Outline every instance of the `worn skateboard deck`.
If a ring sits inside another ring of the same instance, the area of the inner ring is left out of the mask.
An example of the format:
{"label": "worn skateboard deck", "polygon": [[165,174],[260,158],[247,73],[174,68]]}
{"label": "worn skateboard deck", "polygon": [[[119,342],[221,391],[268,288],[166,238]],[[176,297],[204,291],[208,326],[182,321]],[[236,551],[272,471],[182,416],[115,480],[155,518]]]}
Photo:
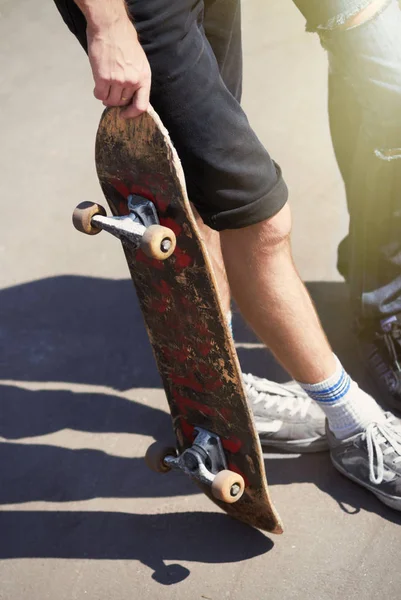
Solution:
{"label": "worn skateboard deck", "polygon": [[99,126],[96,143],[96,165],[101,187],[114,216],[128,214],[127,201],[128,195],[135,194],[151,200],[156,207],[161,224],[173,230],[178,241],[173,255],[165,261],[152,260],[126,240],[122,242],[127,262],[138,297],[157,364],[164,386],[171,413],[178,451],[183,451],[193,443],[195,425],[221,436],[229,469],[242,475],[246,485],[244,494],[236,503],[230,504],[215,500],[208,485],[200,484],[202,491],[231,516],[263,530],[276,533],[282,533],[281,521],[269,497],[261,448],[244,392],[237,355],[223,315],[208,257],[199,235],[187,196],[182,168],[167,132],[156,113],[151,109],[137,119],[125,120],[120,117],[120,108],[105,110]]}

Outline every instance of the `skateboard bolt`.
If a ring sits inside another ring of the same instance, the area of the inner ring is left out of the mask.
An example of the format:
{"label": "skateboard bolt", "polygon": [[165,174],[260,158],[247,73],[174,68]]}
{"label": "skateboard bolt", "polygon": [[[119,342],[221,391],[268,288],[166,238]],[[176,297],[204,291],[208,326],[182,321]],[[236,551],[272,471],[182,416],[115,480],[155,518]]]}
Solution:
{"label": "skateboard bolt", "polygon": [[192,454],[188,453],[186,453],[184,458],[186,466],[189,470],[193,471],[197,469],[198,467],[198,462],[194,456]]}
{"label": "skateboard bolt", "polygon": [[167,253],[171,247],[171,240],[170,240],[167,238],[161,242],[161,248],[162,252]]}
{"label": "skateboard bolt", "polygon": [[237,496],[240,491],[241,488],[240,487],[238,484],[233,484],[230,491],[231,496],[233,497]]}

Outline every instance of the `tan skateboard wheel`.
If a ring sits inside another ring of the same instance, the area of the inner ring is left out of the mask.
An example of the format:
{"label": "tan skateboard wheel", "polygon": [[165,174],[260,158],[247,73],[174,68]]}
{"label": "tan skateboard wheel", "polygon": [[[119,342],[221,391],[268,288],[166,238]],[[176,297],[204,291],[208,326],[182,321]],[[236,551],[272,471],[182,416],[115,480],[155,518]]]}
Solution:
{"label": "tan skateboard wheel", "polygon": [[141,241],[141,248],[148,257],[157,259],[158,260],[164,260],[170,257],[174,252],[176,245],[176,238],[174,233],[171,229],[158,225],[151,225],[146,230]]}
{"label": "tan skateboard wheel", "polygon": [[175,448],[164,444],[159,442],[155,442],[148,447],[145,456],[145,461],[149,469],[156,472],[161,473],[165,473],[170,471],[170,467],[169,467],[164,463],[164,459],[169,456],[175,457],[177,453]]}
{"label": "tan skateboard wheel", "polygon": [[75,209],[73,213],[72,219],[74,227],[79,231],[88,235],[95,235],[101,232],[101,228],[97,227],[92,224],[92,217],[96,215],[101,215],[106,216],[106,211],[100,204],[84,201],[79,204]]}
{"label": "tan skateboard wheel", "polygon": [[243,494],[245,487],[245,483],[242,476],[229,470],[221,470],[216,476],[212,483],[211,489],[213,497],[226,503],[234,503],[238,501]]}

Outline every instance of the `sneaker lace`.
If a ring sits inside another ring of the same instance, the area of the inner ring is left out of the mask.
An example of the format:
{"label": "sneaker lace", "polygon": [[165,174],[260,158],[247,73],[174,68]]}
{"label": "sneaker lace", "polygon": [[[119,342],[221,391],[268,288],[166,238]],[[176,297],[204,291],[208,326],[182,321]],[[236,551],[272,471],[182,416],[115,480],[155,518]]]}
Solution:
{"label": "sneaker lace", "polygon": [[369,474],[371,482],[377,484],[383,483],[384,475],[384,456],[394,453],[397,455],[393,460],[393,464],[399,464],[401,461],[401,428],[391,424],[393,417],[390,413],[386,413],[387,421],[383,423],[377,423],[373,422],[369,424],[361,438],[366,440],[369,462]]}
{"label": "sneaker lace", "polygon": [[294,416],[298,414],[301,418],[305,418],[311,403],[311,398],[300,388],[295,384],[281,384],[256,377],[251,374],[244,374],[243,377],[247,394],[253,405],[262,403],[266,409],[275,408],[277,413],[282,413],[285,411],[289,411],[290,416]]}

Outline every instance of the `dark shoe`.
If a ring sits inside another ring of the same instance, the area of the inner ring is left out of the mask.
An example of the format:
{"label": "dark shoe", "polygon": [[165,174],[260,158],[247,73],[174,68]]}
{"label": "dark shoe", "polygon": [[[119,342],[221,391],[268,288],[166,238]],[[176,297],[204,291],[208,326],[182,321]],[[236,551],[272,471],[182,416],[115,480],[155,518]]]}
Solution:
{"label": "dark shoe", "polygon": [[400,422],[389,413],[385,413],[387,420],[383,423],[372,423],[362,432],[343,440],[338,440],[331,432],[326,423],[326,432],[330,448],[331,459],[334,466],[344,475],[355,482],[371,491],[381,502],[396,510],[401,511],[401,433]]}
{"label": "dark shoe", "polygon": [[368,363],[369,373],[380,391],[383,402],[398,413],[401,413],[401,322],[397,316],[394,316],[383,320],[374,326],[365,325],[358,333],[361,348],[364,358]]}

